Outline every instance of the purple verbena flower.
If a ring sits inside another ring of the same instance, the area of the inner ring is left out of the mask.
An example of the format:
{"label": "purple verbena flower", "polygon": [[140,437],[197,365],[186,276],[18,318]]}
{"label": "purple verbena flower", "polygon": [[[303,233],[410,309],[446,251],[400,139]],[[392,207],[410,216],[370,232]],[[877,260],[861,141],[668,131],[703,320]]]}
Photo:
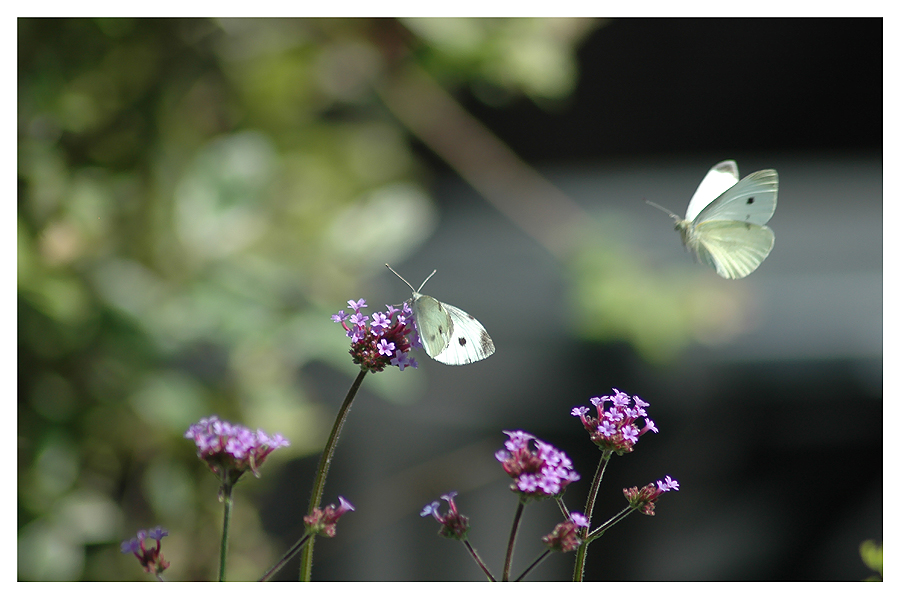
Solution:
{"label": "purple verbena flower", "polygon": [[638,509],[641,513],[651,516],[655,515],[655,502],[662,494],[666,492],[679,490],[679,483],[667,475],[663,481],[657,481],[656,484],[650,484],[640,489],[636,487],[623,489],[623,492],[631,507]]}
{"label": "purple verbena flower", "polygon": [[454,500],[457,492],[453,491],[441,496],[442,499],[448,502],[449,510],[445,515],[441,515],[439,511],[439,501],[435,501],[425,506],[419,516],[424,517],[431,514],[441,525],[439,532],[441,536],[452,539],[465,540],[468,528],[468,519],[465,515],[460,514]]}
{"label": "purple verbena flower", "polygon": [[[124,554],[134,554],[146,572],[156,574],[158,577],[165,569],[169,567],[169,563],[165,560],[161,552],[161,539],[168,535],[168,531],[159,526],[149,531],[145,530],[139,530],[134,538],[122,542],[120,551]],[[155,546],[147,546],[144,541],[148,538],[155,540]]]}
{"label": "purple verbena flower", "polygon": [[318,533],[318,534],[329,537],[334,537],[336,533],[336,525],[341,516],[348,511],[354,511],[355,509],[344,497],[338,496],[340,504],[337,508],[334,504],[330,504],[323,509],[316,507],[310,515],[304,516],[304,521],[307,527],[307,531],[312,534]]}
{"label": "purple verbena flower", "polygon": [[233,484],[248,469],[256,476],[260,476],[258,470],[269,454],[280,447],[289,446],[289,441],[279,434],[271,436],[259,429],[255,432],[243,426],[224,421],[213,415],[208,418],[204,418],[189,427],[184,436],[194,441],[197,447],[198,457],[207,463],[210,468],[224,483]]}
{"label": "purple verbena flower", "polygon": [[[636,396],[631,397],[618,389],[612,388],[615,394],[611,396],[593,397],[590,401],[597,411],[597,417],[590,417],[588,407],[577,407],[572,409],[571,415],[580,418],[592,441],[603,450],[609,450],[621,455],[633,451],[633,447],[641,436],[649,431],[658,433],[656,426],[648,417],[645,408],[650,405]],[[643,418],[642,425],[637,422]],[[612,405],[605,409],[607,403]]]}
{"label": "purple verbena flower", "polygon": [[358,301],[348,301],[348,305],[355,312],[348,316],[342,310],[331,317],[333,321],[342,325],[351,341],[350,353],[353,358],[353,362],[359,365],[365,370],[375,372],[383,371],[386,366],[393,365],[399,367],[401,371],[408,366],[417,367],[416,361],[407,356],[410,349],[420,345],[412,321],[412,311],[405,302],[402,309],[387,305],[387,312],[375,312],[371,318],[359,310],[367,305],[363,298]]}
{"label": "purple verbena flower", "polygon": [[582,533],[579,529],[588,527],[588,521],[581,513],[572,512],[569,519],[557,525],[551,533],[546,536],[542,537],[542,541],[551,551],[564,552],[568,552],[576,549],[583,542]]}
{"label": "purple verbena flower", "polygon": [[381,338],[383,339],[379,340],[376,346],[378,351],[381,355],[390,356],[393,354],[395,347],[395,343],[389,342],[385,339]]}
{"label": "purple verbena flower", "polygon": [[576,481],[581,478],[573,469],[571,460],[563,452],[523,431],[504,431],[510,438],[504,443],[505,449],[497,452],[494,457],[501,462],[503,469],[515,480],[510,489],[526,498],[541,499],[560,495],[569,483]]}

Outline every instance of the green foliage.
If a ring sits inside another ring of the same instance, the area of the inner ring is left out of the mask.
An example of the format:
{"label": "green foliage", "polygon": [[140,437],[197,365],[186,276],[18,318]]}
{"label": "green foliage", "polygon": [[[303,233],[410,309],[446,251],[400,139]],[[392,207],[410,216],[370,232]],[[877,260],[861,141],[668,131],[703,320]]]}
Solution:
{"label": "green foliage", "polygon": [[877,575],[873,575],[865,579],[865,581],[883,581],[883,543],[877,543],[872,540],[866,540],[860,546],[860,555],[865,565],[870,569],[877,573]]}
{"label": "green foliage", "polygon": [[[280,461],[320,451],[325,426],[305,384],[304,367],[314,359],[349,368],[345,344],[327,317],[348,297],[360,294],[361,280],[408,253],[431,233],[437,217],[408,137],[372,91],[403,61],[418,57],[456,82],[488,81],[508,94],[523,92],[534,97],[561,98],[574,87],[574,47],[585,25],[571,20],[416,21],[348,19],[18,19],[18,528],[18,575],[21,580],[144,580],[142,570],[119,552],[119,543],[140,529],[162,524],[172,532],[165,545],[171,579],[214,579],[219,510],[215,484],[182,436],[190,423],[211,414],[287,436],[293,444],[266,467],[261,481],[240,485],[232,529],[231,579],[253,579],[276,559],[250,502],[275,476]],[[478,39],[461,52],[445,43],[461,25],[477,31]]]}
{"label": "green foliage", "polygon": [[626,342],[646,361],[660,363],[670,362],[690,343],[711,345],[724,344],[750,327],[755,313],[753,295],[746,289],[725,288],[703,270],[688,261],[663,272],[637,245],[629,240],[629,232],[636,228],[624,215],[608,212],[587,228],[578,249],[568,260],[568,276],[570,327],[573,333],[585,339],[601,342]]}

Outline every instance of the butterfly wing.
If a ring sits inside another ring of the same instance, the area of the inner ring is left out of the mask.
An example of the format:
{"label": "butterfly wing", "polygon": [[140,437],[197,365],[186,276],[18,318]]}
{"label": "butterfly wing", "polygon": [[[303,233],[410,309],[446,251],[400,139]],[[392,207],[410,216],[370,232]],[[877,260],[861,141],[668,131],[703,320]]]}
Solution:
{"label": "butterfly wing", "polygon": [[774,244],[774,234],[768,227],[748,222],[740,222],[733,220],[712,220],[703,222],[693,227],[688,244],[695,252],[699,260],[714,268],[719,275],[727,279],[740,279],[752,273],[769,254]]}
{"label": "butterfly wing", "polygon": [[685,221],[693,221],[701,211],[735,185],[739,180],[737,163],[731,159],[719,163],[712,167],[699,185],[688,206],[685,217]]}
{"label": "butterfly wing", "polygon": [[460,309],[445,303],[440,304],[451,321],[450,336],[449,341],[440,353],[433,354],[425,347],[429,355],[439,362],[450,365],[462,365],[485,359],[494,353],[495,349],[492,340],[483,326],[472,316]]}
{"label": "butterfly wing", "polygon": [[415,292],[412,300],[413,312],[417,331],[426,353],[434,359],[447,347],[450,342],[454,326],[450,316],[442,303],[432,297]]}
{"label": "butterfly wing", "polygon": [[766,224],[774,213],[777,201],[778,183],[778,175],[775,169],[767,169],[752,173],[728,189],[698,213],[692,220],[698,225],[708,221],[735,221],[760,225]]}

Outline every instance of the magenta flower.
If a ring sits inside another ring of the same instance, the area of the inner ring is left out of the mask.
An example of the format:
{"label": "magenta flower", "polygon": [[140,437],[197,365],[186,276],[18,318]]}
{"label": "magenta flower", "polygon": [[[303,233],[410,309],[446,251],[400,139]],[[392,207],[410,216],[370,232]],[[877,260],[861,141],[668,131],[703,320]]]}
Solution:
{"label": "magenta flower", "polygon": [[390,365],[399,367],[402,372],[407,366],[417,368],[417,362],[408,355],[411,348],[422,346],[412,324],[412,311],[405,302],[401,310],[387,305],[387,312],[375,312],[369,324],[369,316],[362,314],[360,309],[367,306],[363,298],[358,301],[348,301],[348,305],[355,313],[347,315],[342,309],[331,317],[333,321],[342,325],[351,341],[350,353],[354,362],[367,371],[380,372]]}
{"label": "magenta flower", "polygon": [[334,537],[336,533],[336,525],[341,516],[348,511],[353,511],[356,509],[343,497],[339,496],[340,507],[331,504],[322,509],[316,507],[310,515],[304,516],[304,521],[307,527],[307,531],[312,534],[318,533],[318,534],[329,537]]}
{"label": "magenta flower", "polygon": [[[571,462],[565,453],[523,431],[503,431],[510,437],[505,443],[505,450],[498,451],[495,455],[496,459],[501,462],[503,469],[515,480],[510,489],[525,497],[540,499],[560,495],[569,483],[576,481],[581,478],[574,470]],[[530,448],[533,442],[534,449]]]}
{"label": "magenta flower", "polygon": [[279,434],[270,436],[260,429],[254,432],[243,426],[220,420],[214,415],[191,425],[185,434],[185,438],[193,439],[197,447],[197,454],[224,483],[233,484],[247,470],[252,471],[255,476],[259,476],[258,470],[269,454],[280,447],[289,446],[289,441]]}
{"label": "magenta flower", "polygon": [[[597,409],[597,418],[588,415],[589,408],[581,406],[572,409],[571,414],[580,418],[592,441],[603,450],[611,450],[620,455],[633,451],[633,447],[641,436],[649,431],[658,432],[654,422],[648,418],[645,408],[650,405],[636,395],[632,397],[614,388],[615,396],[592,397],[591,402]],[[607,403],[611,406],[604,410]]]}
{"label": "magenta flower", "polygon": [[557,525],[551,533],[546,536],[542,537],[542,541],[551,551],[564,552],[568,552],[576,549],[583,542],[578,528],[588,528],[588,522],[586,517],[579,513],[572,512],[569,519]]}
{"label": "magenta flower", "polygon": [[[135,555],[146,572],[156,574],[158,577],[165,569],[169,567],[169,563],[165,560],[161,552],[161,539],[168,535],[168,531],[160,526],[149,531],[145,530],[139,530],[135,538],[122,542],[121,547],[121,553],[126,554],[131,553]],[[148,538],[155,540],[155,546],[147,546],[144,541]]]}
{"label": "magenta flower", "polygon": [[465,540],[468,528],[468,519],[465,515],[460,514],[454,500],[457,493],[454,491],[440,497],[448,502],[449,510],[445,515],[441,515],[438,508],[440,504],[439,501],[435,501],[425,506],[420,516],[424,517],[430,514],[442,525],[438,534],[451,539]]}
{"label": "magenta flower", "polygon": [[639,490],[635,487],[623,489],[623,492],[630,505],[646,515],[652,516],[655,515],[655,502],[662,494],[666,492],[679,490],[679,483],[667,475],[663,481],[657,481],[655,486],[651,484],[644,487]]}

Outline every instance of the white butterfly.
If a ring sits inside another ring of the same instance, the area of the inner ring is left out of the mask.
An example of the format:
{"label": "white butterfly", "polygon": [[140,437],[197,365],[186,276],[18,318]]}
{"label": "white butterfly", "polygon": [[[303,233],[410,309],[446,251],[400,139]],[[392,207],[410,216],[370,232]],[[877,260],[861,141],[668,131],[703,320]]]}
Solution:
{"label": "white butterfly", "polygon": [[419,292],[426,282],[435,274],[436,270],[431,273],[417,290],[387,264],[385,265],[413,290],[411,302],[416,327],[425,350],[428,355],[439,362],[450,365],[462,365],[485,359],[494,353],[495,349],[492,340],[482,325],[472,316],[456,307],[439,301]]}
{"label": "white butterfly", "polygon": [[692,251],[700,261],[714,268],[721,277],[728,279],[740,279],[752,273],[770,253],[774,244],[774,233],[765,226],[775,211],[778,187],[778,173],[773,169],[757,171],[739,180],[737,163],[731,159],[716,164],[703,179],[688,206],[684,220],[653,202],[646,202],[665,211],[675,219],[675,228],[680,232],[684,245]]}

